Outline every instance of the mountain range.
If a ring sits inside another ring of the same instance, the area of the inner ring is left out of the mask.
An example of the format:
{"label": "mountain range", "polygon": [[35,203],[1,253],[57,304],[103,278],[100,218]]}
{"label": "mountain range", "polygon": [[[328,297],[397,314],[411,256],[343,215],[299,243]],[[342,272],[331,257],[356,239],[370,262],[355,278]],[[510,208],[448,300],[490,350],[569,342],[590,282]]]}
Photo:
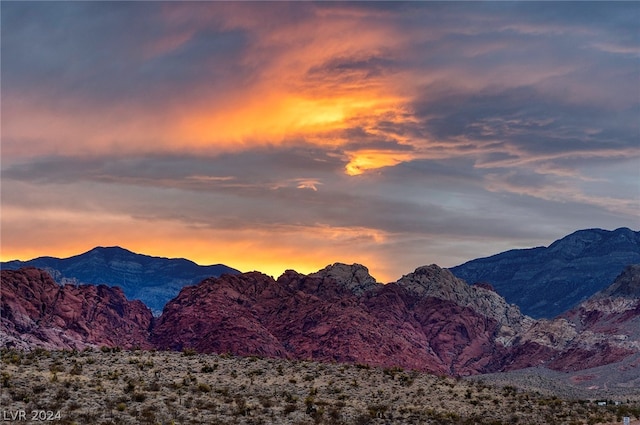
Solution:
{"label": "mountain range", "polygon": [[522,312],[535,318],[553,318],[569,310],[610,284],[613,280],[627,265],[640,263],[640,232],[624,228],[613,230],[591,229],[577,231],[545,247],[512,250],[485,258],[476,259],[450,269],[454,275],[470,283],[488,282],[510,303],[518,305]]}
{"label": "mountain range", "polygon": [[208,277],[219,276],[225,273],[240,273],[235,269],[221,264],[202,266],[186,259],[173,259],[137,254],[119,247],[96,247],[84,253],[67,258],[41,257],[26,261],[15,260],[1,263],[1,269],[14,270],[28,266],[36,267],[47,271],[55,281],[59,283],[107,285],[111,287],[120,286],[127,298],[141,300],[157,315],[161,312],[165,304],[171,299],[176,296],[182,287],[195,284]]}
{"label": "mountain range", "polygon": [[[569,310],[607,286],[627,265],[640,263],[640,233],[623,227],[612,231],[597,229],[580,230],[554,242],[550,246],[507,251],[493,256],[473,260],[450,269],[454,275],[470,283],[487,283],[510,303],[516,304],[524,314],[537,318],[553,318]],[[141,299],[158,317],[168,301],[175,297],[184,286],[193,285],[209,277],[218,277],[225,273],[236,274],[240,271],[222,264],[202,266],[185,259],[173,259],[137,254],[119,247],[96,247],[87,252],[67,258],[41,257],[26,261],[17,260],[0,263],[0,268],[15,270],[29,265],[46,270],[57,283],[90,284],[101,284],[122,288],[128,299]]]}
{"label": "mountain range", "polygon": [[[507,251],[490,257],[473,260],[450,269],[454,275],[470,283],[487,283],[510,303],[516,304],[524,314],[537,318],[553,318],[569,310],[607,286],[627,265],[640,263],[640,233],[626,228],[620,228],[613,231],[598,229],[581,230],[554,242],[550,246]],[[202,266],[185,259],[173,259],[137,254],[119,247],[97,247],[87,252],[68,258],[42,257],[26,261],[17,260],[1,263],[0,268],[15,270],[29,265],[47,270],[57,283],[102,284],[113,287],[121,287],[128,299],[141,299],[158,317],[168,301],[175,297],[184,286],[194,285],[209,277],[218,277],[225,273],[236,274],[240,271],[222,264]]]}
{"label": "mountain range", "polygon": [[[66,260],[50,257],[1,264],[0,346],[20,348],[81,349],[88,347],[113,347],[194,351],[356,363],[388,367],[396,366],[455,376],[542,369],[561,372],[588,388],[607,384],[605,374],[631,385],[638,379],[630,375],[640,364],[640,265],[639,233],[624,228],[611,231],[596,229],[578,231],[546,247],[510,251],[446,270],[434,265],[420,267],[392,283],[381,284],[372,277],[365,266],[335,263],[307,276],[289,269],[276,280],[259,272],[241,273],[224,265],[200,266],[187,260],[145,256],[117,247],[97,248]],[[517,300],[522,307],[503,297],[504,292]],[[470,276],[471,286],[459,276]],[[535,312],[538,318],[526,314],[527,310]]]}
{"label": "mountain range", "polygon": [[364,266],[335,263],[313,274],[305,275],[289,270],[276,280],[258,272],[227,274],[185,287],[166,305],[162,315],[156,319],[140,301],[127,301],[121,290],[101,285],[59,285],[44,271],[34,268],[2,271],[2,297],[0,321],[0,342],[4,347],[30,348],[36,347],[78,349],[103,346],[135,347],[313,360],[347,362],[389,367],[396,366],[447,375],[462,376],[522,369],[536,366],[564,372],[573,372],[624,361],[640,353],[640,295],[638,291],[640,266],[630,266],[604,291],[594,296],[560,318],[537,320],[527,316],[485,285],[469,285],[446,270],[434,265],[421,267],[390,284],[377,284]]}

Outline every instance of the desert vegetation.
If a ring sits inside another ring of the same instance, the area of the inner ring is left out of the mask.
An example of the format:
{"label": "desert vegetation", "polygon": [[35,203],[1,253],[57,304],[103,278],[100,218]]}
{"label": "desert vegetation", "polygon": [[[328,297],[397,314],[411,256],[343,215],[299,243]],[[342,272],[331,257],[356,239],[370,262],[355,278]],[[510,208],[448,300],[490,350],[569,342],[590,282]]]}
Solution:
{"label": "desert vegetation", "polygon": [[372,424],[594,424],[620,421],[624,415],[640,420],[640,405],[631,401],[616,405],[600,406],[592,400],[570,400],[547,394],[524,391],[513,386],[490,386],[480,381],[467,381],[395,368],[376,368],[363,364],[323,363],[225,355],[203,355],[187,349],[182,352],[128,351],[105,347],[80,351],[50,351],[39,349],[28,352],[4,349],[0,352],[2,360],[0,400],[5,418],[20,411],[26,412],[26,423],[30,423],[31,412],[51,413],[51,423],[72,424],[349,424],[357,425]]}

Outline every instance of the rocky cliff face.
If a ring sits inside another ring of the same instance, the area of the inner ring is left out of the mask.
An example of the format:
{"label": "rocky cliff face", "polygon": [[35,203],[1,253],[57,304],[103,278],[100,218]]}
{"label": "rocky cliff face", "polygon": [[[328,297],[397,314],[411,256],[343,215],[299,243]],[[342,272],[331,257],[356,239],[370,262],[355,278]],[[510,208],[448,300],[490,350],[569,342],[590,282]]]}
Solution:
{"label": "rocky cliff face", "polygon": [[113,346],[150,348],[149,335],[153,317],[151,312],[141,301],[127,301],[121,289],[104,286],[89,286],[59,285],[44,271],[34,268],[25,268],[17,271],[9,270],[1,270],[1,288],[0,343],[6,347],[28,348],[36,346],[54,349],[81,349],[86,347]]}
{"label": "rocky cliff face", "polygon": [[640,263],[640,232],[624,228],[613,231],[594,229],[578,231],[559,240],[547,247],[507,251],[490,257],[473,260],[462,265],[451,268],[454,275],[470,283],[481,282],[488,282],[510,303],[518,305],[523,313],[536,318],[553,318],[569,310],[609,285],[627,265]]}
{"label": "rocky cliff face", "polygon": [[11,261],[0,264],[2,268],[15,270],[27,266],[37,267],[47,271],[58,283],[107,285],[120,287],[128,298],[141,300],[158,315],[166,303],[178,294],[182,287],[198,283],[207,277],[216,276],[226,273],[239,273],[238,271],[224,265],[201,266],[187,259],[171,259],[137,254],[119,247],[96,247],[88,252],[68,258],[42,257],[27,261]]}

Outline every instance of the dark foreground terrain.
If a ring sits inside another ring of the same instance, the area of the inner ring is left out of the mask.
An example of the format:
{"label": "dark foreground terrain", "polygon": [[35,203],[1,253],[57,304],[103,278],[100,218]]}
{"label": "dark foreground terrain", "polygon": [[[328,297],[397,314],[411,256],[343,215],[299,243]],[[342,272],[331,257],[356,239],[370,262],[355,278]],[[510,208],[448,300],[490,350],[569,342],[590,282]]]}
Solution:
{"label": "dark foreground terrain", "polygon": [[[3,423],[40,423],[45,421],[31,421],[32,416],[52,418],[46,423],[67,424],[427,424],[575,424],[620,423],[624,415],[635,421],[640,418],[640,405],[633,395],[618,405],[599,406],[592,400],[564,399],[555,395],[532,392],[509,385],[489,386],[481,381],[473,382],[395,368],[376,368],[360,364],[354,365],[206,354],[198,354],[194,352],[126,351],[106,347],[100,350],[72,351],[50,351],[39,349],[29,352],[2,349],[1,402]],[[22,412],[26,415],[26,422],[9,420]]]}

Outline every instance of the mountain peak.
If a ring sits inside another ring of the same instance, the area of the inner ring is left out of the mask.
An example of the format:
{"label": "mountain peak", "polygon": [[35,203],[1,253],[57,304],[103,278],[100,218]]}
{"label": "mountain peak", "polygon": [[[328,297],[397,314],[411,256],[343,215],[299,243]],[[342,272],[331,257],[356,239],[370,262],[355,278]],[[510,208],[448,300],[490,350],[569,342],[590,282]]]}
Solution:
{"label": "mountain peak", "polygon": [[430,297],[446,300],[460,302],[464,304],[468,303],[472,297],[471,293],[472,291],[471,287],[462,280],[457,278],[448,270],[434,264],[426,266],[417,267],[414,272],[403,276],[397,282],[399,286],[423,298]]}
{"label": "mountain peak", "polygon": [[605,288],[630,264],[640,263],[640,232],[624,227],[612,231],[594,228],[577,231],[554,242],[545,248],[511,250],[489,257],[473,260],[450,269],[454,274],[470,283],[483,282],[489,283],[510,303],[517,304],[525,314],[538,318],[552,318],[564,313]]}
{"label": "mountain peak", "polygon": [[2,264],[2,269],[18,269],[25,266],[34,266],[47,270],[58,283],[72,282],[78,284],[102,284],[121,287],[128,298],[141,300],[156,313],[160,312],[167,301],[176,296],[182,287],[195,284],[206,278],[227,273],[235,274],[240,272],[224,265],[201,266],[189,260],[178,258],[173,259],[139,254],[118,246],[97,246],[84,253],[67,258],[41,257],[26,261],[14,261]]}
{"label": "mountain peak", "polygon": [[604,230],[598,228],[579,230],[552,243],[548,248],[548,252],[559,253],[565,257],[575,257],[589,253],[594,250],[602,250],[601,244],[608,245],[612,244],[621,245],[630,245],[637,244],[640,239],[640,232],[635,232],[627,227],[622,227],[612,231]]}
{"label": "mountain peak", "polygon": [[368,268],[363,265],[355,263],[350,265],[342,263],[335,263],[309,275],[310,277],[331,278],[338,282],[355,294],[359,295],[377,286],[378,284],[375,278],[370,275]]}

